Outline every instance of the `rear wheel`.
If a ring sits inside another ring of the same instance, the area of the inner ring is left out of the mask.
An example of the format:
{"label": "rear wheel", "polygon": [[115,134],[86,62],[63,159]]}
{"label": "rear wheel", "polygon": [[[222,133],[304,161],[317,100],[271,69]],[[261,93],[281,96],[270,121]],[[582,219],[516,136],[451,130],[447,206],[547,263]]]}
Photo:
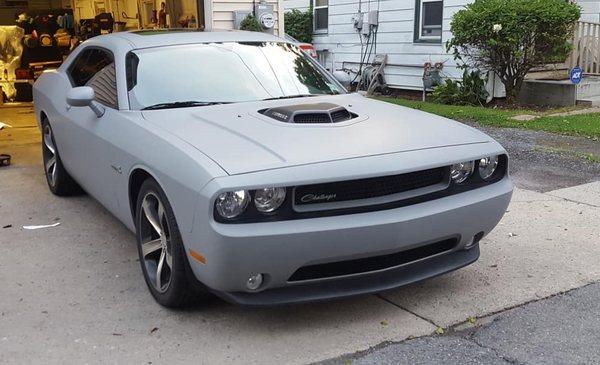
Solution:
{"label": "rear wheel", "polygon": [[82,190],[79,186],[63,167],[61,158],[60,158],[54,137],[53,131],[48,121],[44,119],[42,122],[42,151],[44,168],[46,179],[50,190],[54,195],[65,196],[74,195],[82,193]]}
{"label": "rear wheel", "polygon": [[143,182],[137,199],[136,214],[136,228],[139,256],[144,277],[150,291],[158,303],[167,307],[180,307],[190,304],[204,296],[205,292],[192,273],[172,209],[164,193],[156,181],[150,178]]}

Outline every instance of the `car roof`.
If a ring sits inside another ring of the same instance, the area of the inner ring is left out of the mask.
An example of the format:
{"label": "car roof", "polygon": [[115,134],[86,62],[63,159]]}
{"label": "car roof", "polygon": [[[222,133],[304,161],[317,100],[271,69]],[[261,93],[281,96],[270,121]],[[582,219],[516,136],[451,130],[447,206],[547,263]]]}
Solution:
{"label": "car roof", "polygon": [[286,42],[286,40],[270,34],[259,32],[253,32],[234,30],[217,30],[205,31],[193,29],[167,29],[163,30],[144,30],[110,33],[112,34],[94,37],[85,43],[98,45],[105,44],[111,44],[118,47],[126,43],[133,49],[200,43],[225,42]]}
{"label": "car roof", "polygon": [[286,33],[285,35],[284,33],[284,38],[289,41],[295,43],[301,43],[298,40]]}

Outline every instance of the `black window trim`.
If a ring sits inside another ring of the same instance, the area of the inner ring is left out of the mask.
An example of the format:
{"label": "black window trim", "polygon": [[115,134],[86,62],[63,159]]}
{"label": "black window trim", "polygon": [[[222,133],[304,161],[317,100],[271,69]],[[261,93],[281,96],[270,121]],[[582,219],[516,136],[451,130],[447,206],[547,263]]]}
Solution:
{"label": "black window trim", "polygon": [[[310,4],[311,4],[313,14],[313,34],[316,35],[325,35],[329,33],[329,18],[330,0],[327,0],[327,6],[316,6],[316,0],[311,0]],[[321,28],[317,29],[316,26],[316,11],[321,9],[327,9],[328,16],[327,17],[327,27],[325,28]]]}
{"label": "black window trim", "polygon": [[[110,56],[116,68],[116,62],[114,54],[110,49],[103,47],[95,45],[89,45],[91,46],[86,46],[80,51],[72,62],[68,65],[66,73],[72,88],[76,87],[75,83],[71,75],[72,70],[75,65],[84,52],[95,49],[107,52]],[[95,100],[104,106],[116,110],[120,110],[119,103],[118,86],[117,81],[118,77],[115,77],[116,90],[117,94],[117,105],[109,105],[101,101]]]}
{"label": "black window trim", "polygon": [[438,39],[426,38],[421,38],[421,9],[423,0],[415,0],[415,7],[414,30],[414,38],[413,43],[436,44],[442,44],[443,32],[443,20],[444,0],[440,0],[442,3],[442,33]]}

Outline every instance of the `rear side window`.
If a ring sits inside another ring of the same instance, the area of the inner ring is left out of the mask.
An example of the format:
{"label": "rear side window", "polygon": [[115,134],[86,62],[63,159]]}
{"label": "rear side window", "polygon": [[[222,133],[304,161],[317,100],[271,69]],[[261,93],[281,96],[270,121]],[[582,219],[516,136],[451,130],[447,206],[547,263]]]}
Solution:
{"label": "rear side window", "polygon": [[99,49],[89,49],[83,51],[77,58],[71,66],[69,72],[71,78],[74,86],[78,87],[81,86],[85,86],[90,79],[98,72],[105,67],[113,62],[113,57],[109,52]]}
{"label": "rear side window", "polygon": [[111,53],[102,49],[93,48],[82,51],[68,70],[73,86],[77,87],[82,86],[89,86],[93,88],[96,96],[96,100],[110,107],[117,108],[117,96],[116,81],[114,59]]}

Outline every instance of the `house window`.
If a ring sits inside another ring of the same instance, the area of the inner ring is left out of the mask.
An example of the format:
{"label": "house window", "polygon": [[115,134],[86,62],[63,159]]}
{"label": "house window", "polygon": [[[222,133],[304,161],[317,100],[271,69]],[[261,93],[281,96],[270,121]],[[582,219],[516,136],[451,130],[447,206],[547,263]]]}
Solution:
{"label": "house window", "polygon": [[328,26],[328,0],[315,0],[314,13],[314,28],[315,32],[327,32]]}
{"label": "house window", "polygon": [[442,36],[443,12],[443,0],[416,0],[415,33],[415,42],[433,42],[437,43],[441,42]]}

